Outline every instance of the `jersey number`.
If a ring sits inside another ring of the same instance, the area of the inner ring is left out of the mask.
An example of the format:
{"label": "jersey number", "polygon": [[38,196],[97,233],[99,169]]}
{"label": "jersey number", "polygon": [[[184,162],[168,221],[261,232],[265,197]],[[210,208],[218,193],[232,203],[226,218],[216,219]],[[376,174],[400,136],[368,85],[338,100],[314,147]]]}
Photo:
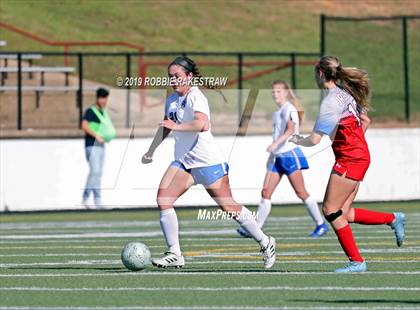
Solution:
{"label": "jersey number", "polygon": [[358,122],[359,126],[361,125],[361,121],[359,115],[359,114],[351,103],[350,105],[349,103],[348,107],[348,111],[355,117]]}
{"label": "jersey number", "polygon": [[169,115],[169,117],[172,121],[177,122],[178,122],[177,113],[175,112],[170,112]]}

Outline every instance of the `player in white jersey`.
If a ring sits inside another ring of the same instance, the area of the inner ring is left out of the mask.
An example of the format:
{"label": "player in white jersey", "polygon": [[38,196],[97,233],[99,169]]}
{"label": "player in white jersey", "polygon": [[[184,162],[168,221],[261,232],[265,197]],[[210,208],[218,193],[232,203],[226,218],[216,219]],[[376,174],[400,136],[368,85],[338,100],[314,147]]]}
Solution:
{"label": "player in white jersey", "polygon": [[[277,111],[273,113],[273,141],[266,149],[270,153],[267,164],[267,170],[261,194],[261,200],[258,207],[258,213],[257,222],[261,228],[264,224],[271,210],[271,198],[273,193],[280,181],[283,175],[287,176],[296,194],[304,203],[309,213],[316,225],[315,229],[309,236],[316,238],[320,237],[327,233],[329,227],[325,223],[322,217],[316,201],[307,191],[305,187],[304,180],[301,170],[310,168],[309,167],[306,159],[300,148],[288,140],[293,136],[299,134],[300,115],[296,107],[298,103],[293,92],[285,81],[277,80],[272,83],[272,96],[275,103],[278,107]],[[243,228],[239,228],[238,233],[246,238],[250,236]]]}
{"label": "player in white jersey", "polygon": [[165,115],[149,149],[143,156],[142,163],[150,163],[156,149],[165,138],[172,132],[175,140],[174,161],[170,164],[161,181],[157,195],[157,202],[160,209],[160,223],[167,244],[168,250],[162,258],[152,260],[153,265],[161,268],[172,267],[178,268],[184,266],[184,260],[180,248],[177,216],[174,207],[175,201],[194,184],[202,184],[210,195],[225,212],[229,212],[238,223],[260,244],[265,268],[271,268],[276,260],[275,239],[264,234],[252,214],[246,207],[239,204],[232,198],[228,175],[228,166],[217,146],[211,133],[210,116],[208,101],[199,88],[190,85],[194,78],[201,77],[194,61],[187,57],[182,56],[175,59],[168,65],[168,74],[173,82],[172,86],[175,91],[167,99],[165,105]]}

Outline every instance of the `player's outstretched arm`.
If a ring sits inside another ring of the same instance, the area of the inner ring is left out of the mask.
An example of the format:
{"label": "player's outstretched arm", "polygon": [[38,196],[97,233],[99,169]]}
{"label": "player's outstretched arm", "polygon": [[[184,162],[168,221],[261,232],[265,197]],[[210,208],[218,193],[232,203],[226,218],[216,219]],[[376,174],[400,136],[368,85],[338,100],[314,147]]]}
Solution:
{"label": "player's outstretched arm", "polygon": [[305,137],[304,137],[297,135],[293,136],[291,140],[290,141],[298,145],[304,146],[307,147],[315,146],[315,145],[319,144],[322,138],[322,135],[318,133],[314,132],[312,132],[309,136]]}
{"label": "player's outstretched arm", "polygon": [[[171,131],[170,129],[163,127],[160,126],[155,134],[154,138],[148,150],[142,157],[142,163],[145,164],[152,162],[152,158],[154,153],[157,148],[166,138],[170,133]],[[166,118],[165,116],[164,121],[167,120],[167,116]]]}

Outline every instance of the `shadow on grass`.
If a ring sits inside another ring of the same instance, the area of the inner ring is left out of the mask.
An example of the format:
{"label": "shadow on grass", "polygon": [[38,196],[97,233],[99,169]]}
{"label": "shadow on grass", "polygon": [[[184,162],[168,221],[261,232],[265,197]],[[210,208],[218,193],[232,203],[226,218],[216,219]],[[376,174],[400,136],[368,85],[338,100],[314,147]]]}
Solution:
{"label": "shadow on grass", "polygon": [[[149,267],[144,270],[137,271],[137,273],[158,272],[166,273],[177,272],[181,272],[194,274],[195,273],[206,273],[210,274],[213,273],[217,274],[224,273],[233,273],[240,272],[245,274],[249,272],[250,273],[259,273],[263,274],[272,273],[284,273],[286,274],[290,271],[280,270],[266,270],[259,268],[252,269],[234,268],[213,268],[209,269],[201,268],[198,269],[194,268],[157,268]],[[49,267],[41,266],[38,267],[32,266],[30,267],[8,267],[2,269],[15,270],[80,270],[92,270],[108,272],[118,272],[125,273],[134,272],[122,267],[103,267],[81,266],[53,266]]]}

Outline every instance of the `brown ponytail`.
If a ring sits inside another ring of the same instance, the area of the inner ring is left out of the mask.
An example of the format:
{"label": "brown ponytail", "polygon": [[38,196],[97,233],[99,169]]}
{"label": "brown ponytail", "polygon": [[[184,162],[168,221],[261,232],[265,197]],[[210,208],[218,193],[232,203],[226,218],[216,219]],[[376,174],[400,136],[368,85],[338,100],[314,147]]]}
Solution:
{"label": "brown ponytail", "polygon": [[369,91],[369,81],[367,72],[363,70],[353,67],[343,67],[337,57],[333,56],[324,56],[319,61],[315,68],[317,74],[319,75],[319,72],[323,72],[325,81],[333,81],[353,96],[357,104],[365,110],[369,110],[370,106],[368,101]]}
{"label": "brown ponytail", "polygon": [[299,122],[301,125],[303,118],[304,114],[304,110],[302,105],[300,103],[293,91],[287,82],[283,80],[276,80],[272,82],[272,86],[277,85],[282,85],[287,92],[288,92],[287,97],[288,101],[289,101],[294,105],[298,112]]}

